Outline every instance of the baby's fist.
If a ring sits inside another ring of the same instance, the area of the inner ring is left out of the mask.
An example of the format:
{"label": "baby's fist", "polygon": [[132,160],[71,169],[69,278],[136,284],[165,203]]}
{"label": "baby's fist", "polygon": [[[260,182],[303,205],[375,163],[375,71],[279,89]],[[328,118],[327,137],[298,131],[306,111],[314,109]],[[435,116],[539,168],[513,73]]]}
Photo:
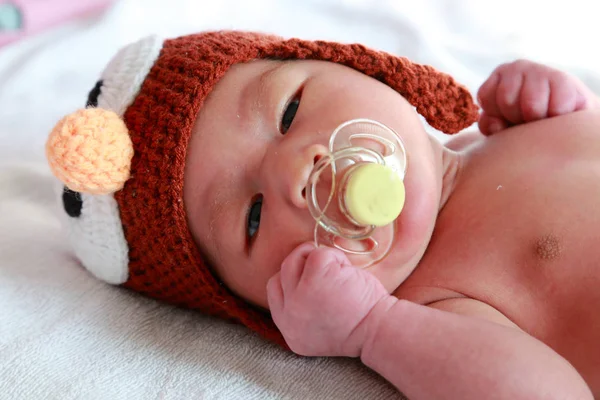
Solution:
{"label": "baby's fist", "polygon": [[303,244],[294,250],[282,263],[281,271],[270,279],[267,287],[268,301],[272,316],[291,350],[300,355],[313,356],[343,356],[358,357],[368,334],[378,319],[369,315],[377,303],[389,296],[382,284],[370,273],[352,266],[347,258],[340,250],[324,247],[315,248],[313,244]]}
{"label": "baby's fist", "polygon": [[482,111],[479,122],[479,128],[483,134],[492,134],[511,126],[598,106],[598,99],[583,83],[573,76],[544,65],[525,60],[519,60],[514,62],[501,65],[495,69],[478,91],[478,98]]}

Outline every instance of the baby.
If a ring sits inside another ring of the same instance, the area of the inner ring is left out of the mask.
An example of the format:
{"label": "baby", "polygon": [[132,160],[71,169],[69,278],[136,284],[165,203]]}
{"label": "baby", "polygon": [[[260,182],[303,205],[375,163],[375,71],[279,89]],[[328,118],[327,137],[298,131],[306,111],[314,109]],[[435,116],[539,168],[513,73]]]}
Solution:
{"label": "baby", "polygon": [[[334,249],[302,245],[285,258],[280,271],[269,269],[267,300],[274,319],[292,350],[302,355],[356,356],[412,398],[589,398],[600,395],[600,319],[595,309],[599,307],[596,232],[600,218],[594,198],[599,195],[600,153],[598,99],[571,76],[524,60],[500,66],[478,91],[483,111],[479,124],[483,133],[503,132],[487,138],[478,133],[459,135],[444,147],[434,140],[427,142],[411,110],[386,97],[393,114],[375,113],[402,133],[412,163],[406,179],[407,205],[397,221],[401,234],[387,259],[365,270],[353,268],[346,255]],[[222,275],[249,298],[262,302],[250,285],[235,281],[238,263]],[[265,209],[263,228],[281,231],[276,248],[288,245],[286,226],[272,227]],[[353,106],[350,95],[334,105],[340,110]],[[385,99],[385,91],[376,94],[378,83],[367,89],[378,99]],[[276,209],[271,211],[281,220],[288,217]],[[302,116],[302,102],[297,115],[299,132]],[[271,268],[270,258],[264,257],[262,267]]]}
{"label": "baby", "polygon": [[[600,393],[600,319],[594,311],[600,306],[595,269],[595,228],[600,219],[593,199],[598,187],[600,140],[594,128],[600,124],[597,98],[575,78],[536,63],[520,61],[498,67],[479,91],[480,116],[467,91],[441,72],[359,46],[294,40],[241,32],[214,32],[163,41],[151,37],[123,49],[109,65],[88,99],[88,108],[61,119],[48,141],[47,152],[51,168],[67,188],[60,191],[69,236],[83,265],[98,277],[160,299],[239,322],[281,344],[281,336],[264,310],[268,309],[289,347],[298,354],[358,357],[411,398],[592,398]],[[362,270],[351,265],[353,258],[336,249],[312,245],[315,221],[307,209],[306,184],[314,164],[327,154],[329,134],[344,121],[365,117],[389,126],[401,136],[408,158],[405,206],[395,223],[397,234],[386,258]],[[434,127],[453,134],[479,119],[480,132],[460,133],[444,145],[427,134],[416,110]]]}

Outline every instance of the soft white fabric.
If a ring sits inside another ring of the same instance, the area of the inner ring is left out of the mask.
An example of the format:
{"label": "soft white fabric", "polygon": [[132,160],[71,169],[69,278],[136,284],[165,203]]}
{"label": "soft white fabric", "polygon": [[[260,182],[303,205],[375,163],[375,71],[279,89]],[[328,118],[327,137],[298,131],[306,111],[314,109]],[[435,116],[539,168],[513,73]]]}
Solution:
{"label": "soft white fabric", "polygon": [[364,43],[429,64],[451,73],[474,91],[498,63],[525,56],[573,71],[600,93],[600,54],[595,43],[600,34],[594,2],[579,0],[557,3],[529,0],[480,1],[414,0],[259,0],[253,1],[231,0],[209,1],[187,0],[122,0],[105,14],[65,26],[0,50],[0,399],[333,399],[400,398],[393,388],[353,360],[296,358],[258,339],[244,330],[188,311],[174,309],[98,281],[79,266],[66,244],[66,234],[60,230],[51,178],[43,160],[43,146],[47,134],[58,118],[84,105],[87,94],[118,47],[154,33],[167,37],[212,28],[254,29],[292,36]]}
{"label": "soft white fabric", "polygon": [[[80,194],[83,202],[80,216],[76,218],[69,217],[62,209],[60,217],[67,241],[72,246],[72,250],[84,267],[92,273],[97,278],[112,284],[123,284],[128,278],[129,249],[124,234],[117,203],[113,194],[102,195]],[[56,199],[58,205],[62,202],[63,186],[59,181]]]}

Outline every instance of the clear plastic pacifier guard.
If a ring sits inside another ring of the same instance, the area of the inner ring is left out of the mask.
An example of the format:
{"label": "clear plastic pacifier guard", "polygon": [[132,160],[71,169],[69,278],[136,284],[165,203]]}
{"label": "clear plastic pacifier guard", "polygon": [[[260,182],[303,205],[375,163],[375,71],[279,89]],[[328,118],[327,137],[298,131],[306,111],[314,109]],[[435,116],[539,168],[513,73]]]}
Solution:
{"label": "clear plastic pacifier guard", "polygon": [[316,163],[309,178],[306,189],[306,196],[309,210],[316,222],[314,238],[316,244],[334,247],[346,252],[353,265],[362,268],[369,266],[383,259],[389,251],[396,235],[396,224],[393,223],[399,215],[404,205],[405,195],[404,181],[407,165],[407,157],[404,145],[399,135],[388,127],[376,121],[365,119],[354,119],[346,122],[337,127],[332,134],[329,141],[329,153]]}

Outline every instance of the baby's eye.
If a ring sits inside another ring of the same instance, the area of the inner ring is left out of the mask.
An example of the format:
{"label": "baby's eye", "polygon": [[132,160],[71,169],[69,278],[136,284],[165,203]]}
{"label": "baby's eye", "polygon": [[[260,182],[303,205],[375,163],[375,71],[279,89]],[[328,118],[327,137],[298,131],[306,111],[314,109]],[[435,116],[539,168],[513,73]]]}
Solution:
{"label": "baby's eye", "polygon": [[296,97],[289,103],[284,112],[282,118],[281,125],[281,129],[282,135],[286,133],[290,127],[293,121],[299,106],[300,98]]}
{"label": "baby's eye", "polygon": [[249,240],[251,241],[257,232],[259,228],[261,213],[262,204],[263,200],[262,195],[257,196],[252,202],[251,206],[248,213],[247,228],[247,235]]}

